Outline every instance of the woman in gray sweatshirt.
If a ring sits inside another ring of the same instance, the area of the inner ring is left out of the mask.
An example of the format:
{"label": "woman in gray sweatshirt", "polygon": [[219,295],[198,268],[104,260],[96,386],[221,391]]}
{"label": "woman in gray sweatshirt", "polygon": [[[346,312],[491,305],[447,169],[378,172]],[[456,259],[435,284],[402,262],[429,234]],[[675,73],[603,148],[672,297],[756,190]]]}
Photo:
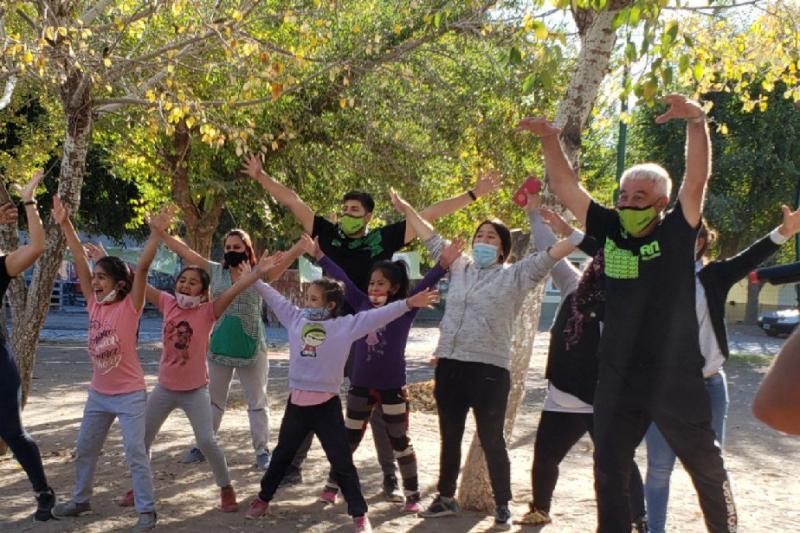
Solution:
{"label": "woman in gray sweatshirt", "polygon": [[[509,229],[497,220],[486,220],[479,225],[472,239],[472,256],[463,255],[451,265],[447,303],[440,327],[439,343],[434,354],[437,359],[434,394],[437,401],[442,444],[438,488],[439,494],[425,512],[420,513],[424,517],[441,517],[459,512],[454,498],[460,465],[460,450],[467,414],[473,408],[479,437],[485,454],[496,505],[495,521],[498,526],[510,525],[512,518],[507,504],[511,500],[510,479],[510,465],[503,433],[506,406],[510,389],[509,372],[514,321],[528,292],[542,281],[557,261],[571,253],[584,236],[577,230],[568,238],[556,243],[547,250],[530,254],[510,266],[506,263],[510,254],[511,238]],[[405,215],[434,258],[438,259],[445,242],[411,206],[393,192],[392,201],[396,209]]]}

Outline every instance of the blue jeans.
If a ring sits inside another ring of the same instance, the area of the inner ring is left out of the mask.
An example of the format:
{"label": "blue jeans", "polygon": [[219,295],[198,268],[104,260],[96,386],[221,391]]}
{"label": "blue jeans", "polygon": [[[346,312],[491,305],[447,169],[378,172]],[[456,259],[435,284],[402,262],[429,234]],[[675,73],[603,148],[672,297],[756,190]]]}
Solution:
{"label": "blue jeans", "polygon": [[[658,429],[655,424],[651,424],[646,434],[645,439],[647,447],[647,470],[645,484],[645,495],[648,523],[650,533],[663,533],[665,530],[670,478],[676,460],[676,456]],[[729,401],[726,377],[724,372],[721,368],[719,373],[704,380],[710,400],[712,413],[712,427],[716,435],[720,448],[724,449],[725,429]]]}

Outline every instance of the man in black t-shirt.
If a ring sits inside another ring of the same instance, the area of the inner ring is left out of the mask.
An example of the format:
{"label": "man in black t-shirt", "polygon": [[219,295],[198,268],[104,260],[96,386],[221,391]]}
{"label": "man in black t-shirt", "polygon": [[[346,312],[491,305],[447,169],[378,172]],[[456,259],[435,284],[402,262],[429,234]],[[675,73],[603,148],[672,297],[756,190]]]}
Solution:
{"label": "man in black t-shirt", "polygon": [[694,246],[711,165],[710,141],[704,113],[698,104],[675,94],[666,98],[669,110],[655,120],[660,124],[676,118],[687,120],[686,173],[674,207],[668,211],[671,184],[667,171],[655,164],[636,165],[623,173],[616,210],[602,207],[583,189],[559,145],[559,130],[542,119],[526,118],[517,127],[540,137],[551,188],[564,204],[586,227],[586,234],[595,238],[603,247],[606,302],[604,328],[598,352],[599,376],[595,396],[595,483],[598,506],[598,532],[629,532],[631,528],[627,486],[632,458],[651,421],[656,424],[693,479],[709,531],[736,532],[737,519],[729,482],[711,424],[710,402],[704,387],[695,305]]}
{"label": "man in black t-shirt", "polygon": [[[334,223],[313,211],[299,196],[296,192],[283,185],[264,172],[260,158],[255,155],[249,155],[241,171],[260,183],[275,200],[290,210],[306,232],[319,239],[320,247],[325,254],[341,267],[352,281],[366,293],[368,288],[370,270],[377,261],[390,260],[394,254],[416,237],[415,230],[403,220],[374,229],[367,229],[374,210],[374,201],[368,193],[355,191],[344,194],[338,223]],[[395,472],[395,459],[383,417],[381,406],[373,410],[370,421],[378,459],[384,474],[383,488],[385,497],[393,501],[403,501],[403,496],[399,489]],[[495,190],[499,184],[498,176],[494,173],[488,173],[479,177],[474,188],[454,197],[433,204],[419,213],[427,220],[431,221],[461,209],[478,198]],[[312,441],[310,435],[293,463],[294,472],[289,472],[289,478],[299,478],[299,468]]]}

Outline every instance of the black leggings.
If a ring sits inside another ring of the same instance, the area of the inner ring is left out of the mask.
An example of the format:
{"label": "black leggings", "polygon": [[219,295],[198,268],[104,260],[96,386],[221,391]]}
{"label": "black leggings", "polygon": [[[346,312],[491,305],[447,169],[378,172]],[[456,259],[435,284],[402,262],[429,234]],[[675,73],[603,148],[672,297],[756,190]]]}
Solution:
{"label": "black leggings", "polygon": [[16,365],[5,342],[0,339],[0,437],[7,444],[26,473],[35,491],[42,492],[49,489],[38,447],[22,425],[20,413],[21,389],[21,382]]}
{"label": "black leggings", "polygon": [[[586,432],[594,439],[593,414],[570,413],[551,411],[542,411],[535,440],[532,473],[532,485],[533,497],[532,508],[544,511],[549,513],[553,494],[559,475],[559,465],[569,451]],[[631,512],[631,523],[645,516],[645,509],[642,479],[636,462],[632,463],[629,485],[629,500]]]}

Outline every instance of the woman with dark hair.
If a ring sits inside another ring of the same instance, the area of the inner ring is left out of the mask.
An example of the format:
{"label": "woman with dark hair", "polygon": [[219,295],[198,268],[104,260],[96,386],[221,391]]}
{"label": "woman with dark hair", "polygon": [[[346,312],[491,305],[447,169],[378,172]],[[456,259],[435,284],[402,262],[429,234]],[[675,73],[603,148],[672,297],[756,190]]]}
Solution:
{"label": "woman with dark hair", "polygon": [[[592,258],[582,275],[567,259],[560,260],[551,271],[553,281],[560,291],[561,301],[550,330],[550,339],[545,375],[548,387],[536,434],[532,470],[532,498],[528,512],[517,523],[524,525],[541,526],[551,523],[550,513],[552,498],[559,476],[559,465],[570,450],[584,434],[594,435],[593,413],[594,393],[598,378],[598,363],[596,355],[601,334],[604,304],[603,252],[590,237],[580,244],[579,248]],[[542,208],[532,212],[531,219],[532,239],[537,250],[545,250],[557,241],[555,233],[564,236],[573,229],[555,212]],[[640,472],[634,462],[629,485],[631,517],[636,531],[646,531],[644,496]],[[528,199],[537,207],[540,199],[537,195]]]}
{"label": "woman with dark hair", "polygon": [[[437,402],[442,443],[438,488],[439,494],[421,516],[426,517],[448,516],[459,511],[454,499],[461,458],[461,443],[467,415],[471,407],[474,413],[478,434],[485,454],[496,505],[495,524],[502,527],[510,525],[511,515],[508,504],[511,499],[510,465],[503,432],[505,413],[510,387],[511,342],[514,321],[528,292],[544,279],[556,262],[571,253],[584,237],[577,229],[569,238],[556,243],[547,250],[534,252],[511,265],[506,265],[511,249],[510,230],[498,220],[482,221],[472,239],[472,256],[462,255],[450,266],[450,282],[445,312],[441,322],[439,342],[434,355],[437,359],[434,394]],[[405,215],[436,260],[440,258],[446,243],[413,208],[393,192],[392,201],[396,208]]]}
{"label": "woman with dark hair", "polygon": [[[209,391],[215,434],[219,429],[226,406],[231,381],[235,370],[246,398],[251,437],[257,466],[265,471],[270,461],[269,443],[269,414],[266,391],[268,378],[268,366],[266,338],[261,314],[262,300],[254,288],[250,287],[240,293],[218,318],[212,330],[208,353]],[[250,236],[243,229],[233,229],[227,232],[223,242],[224,257],[221,264],[204,258],[179,239],[168,234],[169,224],[158,229],[166,245],[182,259],[184,264],[198,266],[209,274],[211,298],[215,299],[220,296],[256,265],[256,256]],[[268,273],[268,280],[276,280],[300,254],[299,248],[295,247],[287,253],[280,263]],[[206,458],[197,446],[188,451],[183,461],[189,463],[202,461]]]}
{"label": "woman with dark hair", "polygon": [[72,499],[53,508],[52,515],[57,518],[78,516],[91,511],[90,500],[92,493],[95,468],[112,423],[118,418],[122,434],[126,459],[132,478],[134,502],[139,519],[133,531],[149,531],[156,526],[156,517],[151,468],[144,441],[146,393],[144,376],[137,352],[138,325],[144,306],[147,274],[160,240],[153,229],[137,263],[135,277],[121,258],[109,256],[99,259],[91,271],[84,249],[59,197],[54,197],[53,218],[60,225],[69,246],[89,313],[88,349],[93,368],[93,374],[77,440],[75,462],[76,481]]}
{"label": "woman with dark hair", "polygon": [[[732,286],[776,252],[780,247],[800,230],[800,211],[793,212],[786,206],[782,206],[783,220],[773,231],[733,257],[706,263],[708,251],[717,236],[702,218],[695,245],[696,277],[696,311],[699,329],[700,350],[704,359],[703,376],[710,403],[712,418],[711,424],[719,449],[724,449],[726,420],[729,400],[726,376],[722,367],[729,356],[725,317],[725,305],[728,293]],[[658,533],[665,531],[670,479],[677,455],[654,423],[650,425],[645,437],[647,448],[647,470],[645,487],[648,521],[651,532]]]}
{"label": "woman with dark hair", "polygon": [[[350,448],[354,452],[362,440],[373,410],[380,407],[394,453],[399,463],[405,498],[404,512],[417,514],[421,509],[416,456],[408,434],[409,420],[409,404],[406,386],[405,350],[410,330],[419,309],[412,309],[383,327],[372,332],[354,343],[350,384],[347,397],[345,424]],[[316,259],[328,275],[344,283],[346,300],[356,312],[365,311],[382,307],[435,286],[461,252],[461,247],[453,245],[446,249],[437,265],[409,292],[409,277],[403,261],[380,261],[373,265],[370,273],[368,291],[362,292],[340,267],[321,251],[318,240],[304,236],[305,252]],[[335,503],[339,488],[331,472],[320,499],[329,503]]]}
{"label": "woman with dark hair", "polygon": [[[0,331],[0,437],[6,443],[25,472],[36,495],[37,509],[33,518],[37,521],[46,521],[51,517],[50,512],[55,503],[55,495],[47,480],[38,447],[22,424],[21,413],[22,386],[17,366],[10,349],[8,340]],[[24,188],[18,188],[27,217],[29,228],[30,243],[0,256],[0,305],[11,280],[25,271],[40,257],[45,248],[45,235],[34,194],[42,177],[42,171],[36,171]],[[18,207],[9,201],[0,207],[0,223],[17,225]]]}

